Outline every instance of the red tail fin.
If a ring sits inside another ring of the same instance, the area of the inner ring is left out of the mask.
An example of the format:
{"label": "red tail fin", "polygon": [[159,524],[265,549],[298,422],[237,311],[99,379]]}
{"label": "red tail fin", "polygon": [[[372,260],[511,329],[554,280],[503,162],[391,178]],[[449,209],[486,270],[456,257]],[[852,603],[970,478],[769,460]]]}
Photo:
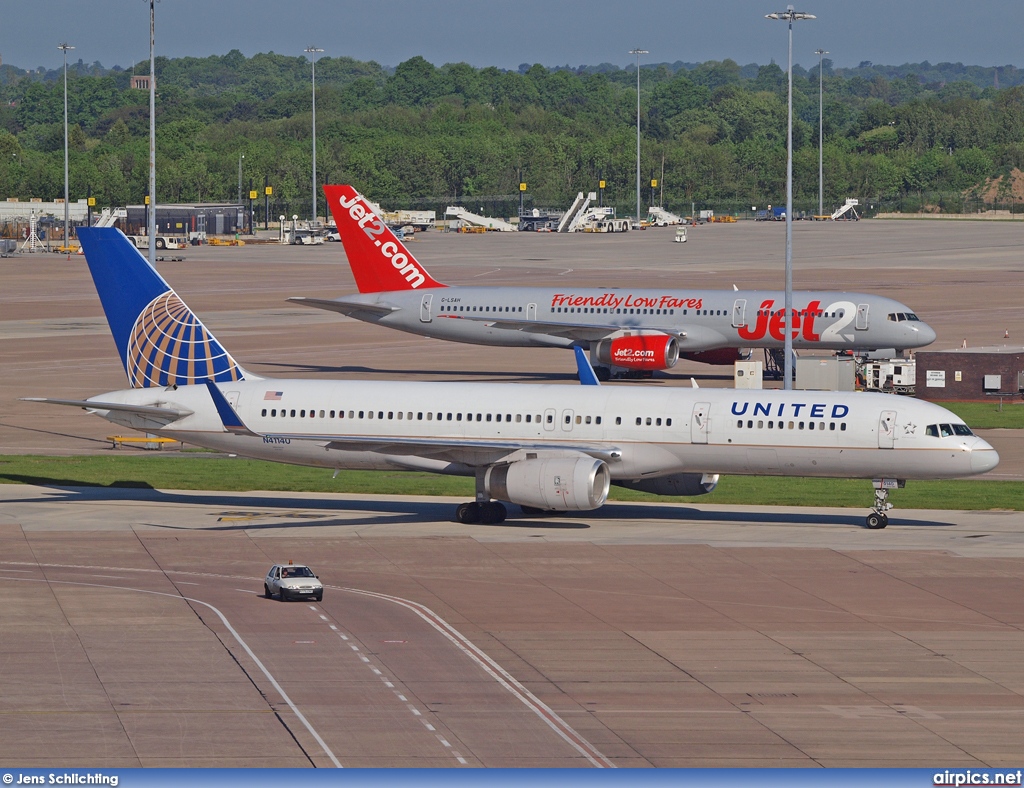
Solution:
{"label": "red tail fin", "polygon": [[397,238],[358,192],[351,185],[325,185],[324,190],[359,291],[363,293],[445,287],[432,278],[426,270]]}

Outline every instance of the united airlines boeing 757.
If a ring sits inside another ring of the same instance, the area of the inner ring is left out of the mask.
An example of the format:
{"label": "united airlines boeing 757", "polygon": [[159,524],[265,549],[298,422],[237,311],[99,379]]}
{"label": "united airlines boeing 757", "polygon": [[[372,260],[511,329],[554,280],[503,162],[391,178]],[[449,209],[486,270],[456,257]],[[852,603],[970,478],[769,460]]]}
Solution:
{"label": "united airlines boeing 757", "polygon": [[[479,345],[571,348],[578,346],[590,350],[591,360],[601,380],[622,373],[642,374],[673,367],[681,357],[713,364],[729,364],[748,355],[750,348],[783,348],[784,292],[765,291],[618,289],[583,287],[449,287],[435,280],[352,186],[325,185],[324,189],[360,294],[333,299],[295,297],[289,300],[415,334]],[[792,342],[796,349],[859,350],[890,348],[901,350],[929,345],[936,333],[905,305],[888,298],[863,293],[802,291],[793,294]]]}
{"label": "united airlines boeing 757", "polygon": [[887,525],[888,492],[908,479],[943,479],[983,473],[997,466],[998,454],[956,415],[934,404],[886,394],[582,385],[264,379],[246,372],[120,231],[114,228],[82,228],[78,234],[131,387],[81,400],[33,400],[80,407],[126,427],[248,457],[327,468],[404,469],[475,477],[477,497],[456,509],[458,522],[501,522],[507,514],[503,501],[518,504],[525,510],[593,510],[604,504],[611,484],[667,495],[701,495],[713,490],[721,474],[874,479],[875,499],[866,523],[870,529]]}

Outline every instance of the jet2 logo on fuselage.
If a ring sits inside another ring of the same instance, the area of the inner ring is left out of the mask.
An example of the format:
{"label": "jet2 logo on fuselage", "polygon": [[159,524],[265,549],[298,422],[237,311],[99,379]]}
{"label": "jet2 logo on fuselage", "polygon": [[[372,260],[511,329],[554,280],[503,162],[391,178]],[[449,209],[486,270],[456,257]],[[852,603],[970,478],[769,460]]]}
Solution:
{"label": "jet2 logo on fuselage", "polygon": [[[812,301],[802,310],[794,309],[792,322],[794,339],[800,338],[808,342],[819,342],[848,343],[853,341],[853,334],[840,332],[854,320],[857,306],[850,302],[836,302],[822,309],[820,301]],[[762,340],[768,335],[779,341],[785,341],[783,326],[784,309],[773,309],[775,302],[773,298],[762,302],[758,311],[757,321],[753,327],[748,324],[741,326],[737,329],[739,337],[746,340]],[[830,324],[819,334],[814,331],[816,318],[819,316],[838,315],[836,321]]]}

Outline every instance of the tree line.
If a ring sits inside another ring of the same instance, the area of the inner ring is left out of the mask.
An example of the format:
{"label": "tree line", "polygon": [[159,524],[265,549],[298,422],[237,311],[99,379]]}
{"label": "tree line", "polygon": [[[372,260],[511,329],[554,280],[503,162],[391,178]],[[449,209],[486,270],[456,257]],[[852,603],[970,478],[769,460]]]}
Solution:
{"label": "tree line", "polygon": [[[594,191],[599,178],[606,181],[605,201],[628,215],[635,204],[636,70],[608,65],[552,68],[525,64],[515,71],[450,64],[438,67],[417,56],[392,69],[343,57],[321,57],[316,61],[317,163],[320,182],[348,182],[390,208],[475,204],[505,214],[515,212],[520,178],[527,183],[528,207],[565,208],[578,191]],[[916,209],[928,201],[956,211],[990,181],[1024,166],[1024,88],[1019,71],[1008,65],[992,73],[958,64],[920,64],[919,72],[863,64],[857,69],[835,69],[827,58],[821,65],[825,207],[841,205],[847,197]],[[235,201],[241,162],[243,192],[262,189],[265,177],[275,191],[271,214],[309,216],[311,181],[311,70],[308,58],[265,53],[248,58],[236,51],[206,58],[157,58],[157,202]],[[643,201],[689,211],[690,203],[722,210],[785,201],[786,73],[776,64],[743,66],[727,59],[697,64],[664,64],[640,68]],[[148,61],[129,70],[79,62],[69,66],[68,96],[71,199],[93,195],[99,205],[141,204],[148,185],[148,92],[131,88],[131,75],[148,73]],[[63,194],[63,71],[0,69],[0,197],[52,199]],[[794,68],[794,190],[797,207],[816,210],[818,187],[819,72],[817,64],[811,69]],[[655,193],[646,187],[652,177],[660,182]]]}

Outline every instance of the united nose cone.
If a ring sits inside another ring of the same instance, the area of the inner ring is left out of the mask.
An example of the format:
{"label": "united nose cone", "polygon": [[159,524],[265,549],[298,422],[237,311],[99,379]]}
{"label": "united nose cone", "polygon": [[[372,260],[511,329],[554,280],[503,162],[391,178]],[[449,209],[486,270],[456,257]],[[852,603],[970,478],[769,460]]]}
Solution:
{"label": "united nose cone", "polygon": [[982,439],[978,439],[977,444],[971,448],[971,459],[970,464],[973,473],[978,474],[987,472],[995,468],[999,462],[999,455],[992,446]]}
{"label": "united nose cone", "polygon": [[915,324],[917,331],[919,346],[925,346],[934,342],[937,336],[934,330],[927,324],[923,322],[919,322]]}

